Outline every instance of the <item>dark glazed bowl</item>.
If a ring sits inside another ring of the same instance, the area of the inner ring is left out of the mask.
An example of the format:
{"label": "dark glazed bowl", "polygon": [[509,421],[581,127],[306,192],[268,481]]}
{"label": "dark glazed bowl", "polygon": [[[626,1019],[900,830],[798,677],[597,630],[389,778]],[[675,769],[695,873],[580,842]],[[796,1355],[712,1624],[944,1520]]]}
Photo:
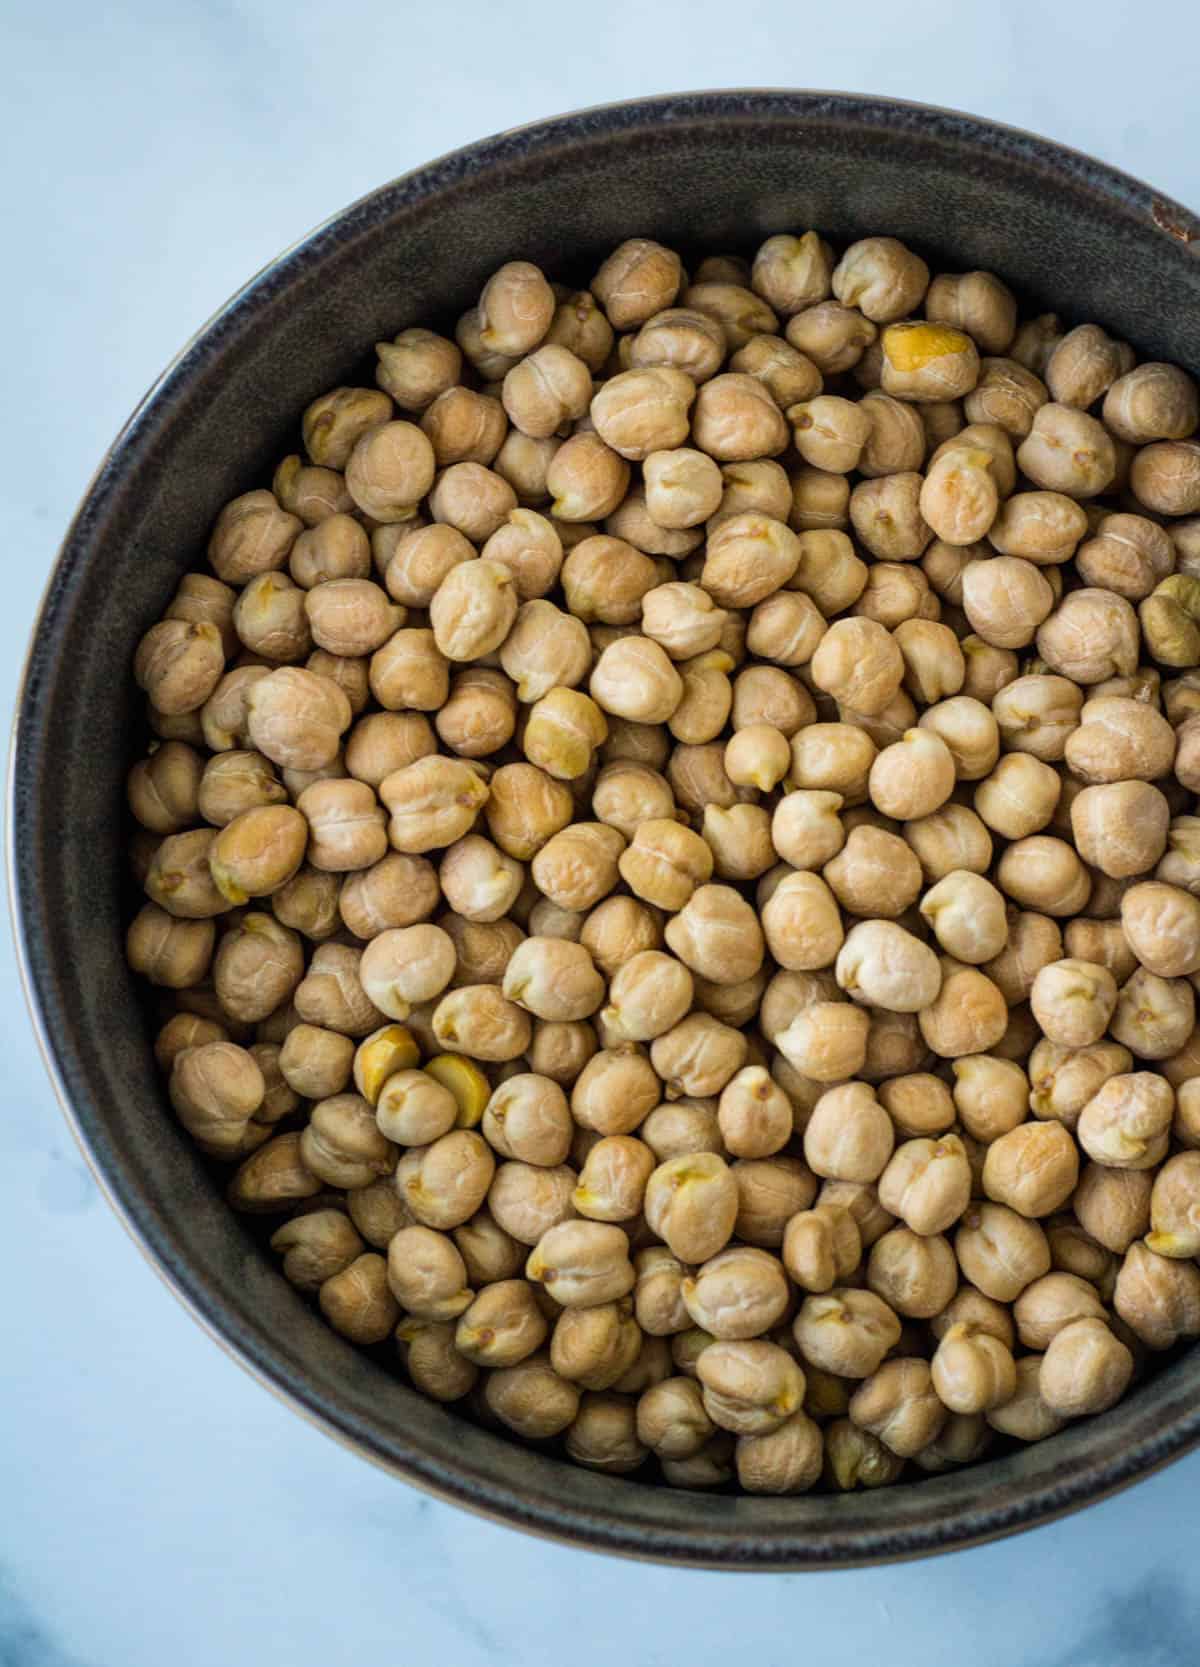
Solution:
{"label": "dark glazed bowl", "polygon": [[1110,1493],[1188,1450],[1200,1437],[1200,1353],[1185,1354],[1109,1413],[1035,1446],[962,1472],[864,1495],[778,1499],[689,1494],[590,1473],[503,1439],[412,1393],[327,1328],[260,1251],[165,1108],[140,1005],[122,956],[123,779],[141,723],[128,669],[138,635],[160,615],[181,573],[201,555],[214,514],[226,499],[268,477],[309,399],[355,374],[369,345],[411,323],[456,317],[499,263],[522,255],[557,273],[637,232],[708,250],[751,246],[769,232],[814,226],[841,242],[873,230],[896,234],[952,268],[993,267],[1036,302],[1104,323],[1148,354],[1200,370],[1200,225],[1185,211],[1111,169],[1040,139],[951,112],[858,97],[800,92],[732,92],[670,97],[592,110],[486,140],[386,186],[341,214],[253,280],[183,352],[117,438],[67,536],[34,635],[15,739],[10,824],[12,885],[28,989],[49,1066],[77,1135],[114,1207],[178,1297],[246,1367],[331,1434],[430,1492],[516,1526],[600,1550],[683,1563],[773,1569],[863,1564],[959,1547],[1042,1521]]}

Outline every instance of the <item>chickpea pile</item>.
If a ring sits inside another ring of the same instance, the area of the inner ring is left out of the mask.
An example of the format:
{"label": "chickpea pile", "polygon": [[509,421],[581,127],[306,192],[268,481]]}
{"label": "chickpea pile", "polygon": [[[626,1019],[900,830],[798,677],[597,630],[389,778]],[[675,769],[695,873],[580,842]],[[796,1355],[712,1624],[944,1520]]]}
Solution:
{"label": "chickpea pile", "polygon": [[869,236],[838,255],[813,231],[696,264],[642,237],[623,243],[578,292],[515,260],[492,275],[451,338],[415,327],[378,346],[377,387],[337,387],[303,413],[303,449],[217,517],[204,570],[189,573],[135,655],[154,740],[129,776],[133,869],[147,899],[127,930],[129,963],[162,992],[156,1051],[176,1116],[204,1154],[231,1168],[231,1207],[264,1218],[283,1272],[348,1340],[393,1348],[416,1389],[593,1469],[772,1494],[876,1486],[978,1460],[999,1437],[1033,1442],[1114,1405],[1155,1354],[1200,1334],[1200,814],[1200,404],[1193,379],[1086,324],[1028,318],[993,274],[937,275],[895,238]]}

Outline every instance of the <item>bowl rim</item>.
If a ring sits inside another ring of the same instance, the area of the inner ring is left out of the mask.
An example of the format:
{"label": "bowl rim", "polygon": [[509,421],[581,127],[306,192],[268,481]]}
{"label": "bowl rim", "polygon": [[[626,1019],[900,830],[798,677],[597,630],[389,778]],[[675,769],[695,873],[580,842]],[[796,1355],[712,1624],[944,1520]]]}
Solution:
{"label": "bowl rim", "polygon": [[489,1477],[486,1489],[422,1458],[419,1433],[403,1455],[376,1441],[336,1405],[310,1396],[269,1334],[235,1342],[215,1314],[151,1243],[155,1235],[138,1195],[94,1149],[68,1087],[67,1058],[72,1050],[70,1023],[35,964],[45,908],[22,866],[29,845],[19,792],[37,760],[25,751],[38,675],[56,614],[87,565],[90,528],[169,417],[197,362],[224,334],[245,331],[302,269],[344,247],[361,220],[363,235],[381,214],[399,212],[496,168],[591,139],[647,130],[655,125],[838,122],[858,130],[907,128],[983,154],[1011,157],[1095,196],[1200,256],[1200,221],[1190,210],[1133,176],[1050,138],[953,109],[889,97],[812,89],[728,89],[655,95],[594,105],[510,128],[457,148],[383,183],[331,215],[259,269],[191,335],[140,400],[98,463],[53,560],[35,616],[14,700],[5,800],[5,872],[16,963],[37,1045],[64,1118],[104,1197],[151,1267],[209,1336],[256,1380],[328,1436],[427,1493],[495,1522],[581,1549],[676,1565],[784,1571],[861,1567],[963,1549],[1059,1518],[1152,1474],[1200,1444],[1200,1403],[1180,1408],[1167,1426],[1100,1462],[1082,1457],[1070,1470],[1002,1501],[980,1502],[907,1528],[855,1526],[819,1545],[801,1531],[773,1533],[760,1557],[736,1523],[709,1525],[697,1537],[662,1527],[631,1529],[617,1497],[609,1510],[530,1501],[513,1485]]}

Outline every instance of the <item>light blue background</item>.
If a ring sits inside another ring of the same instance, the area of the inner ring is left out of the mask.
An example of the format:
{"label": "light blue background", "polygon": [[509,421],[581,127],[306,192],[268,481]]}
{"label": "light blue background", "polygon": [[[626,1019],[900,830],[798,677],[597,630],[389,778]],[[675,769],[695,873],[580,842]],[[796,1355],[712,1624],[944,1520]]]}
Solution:
{"label": "light blue background", "polygon": [[[909,1567],[823,1576],[737,1577],[632,1566],[543,1545],[426,1500],[341,1450],[279,1405],[215,1347],[175,1304],[101,1202],[59,1117],[32,1041],[7,941],[0,945],[0,1270],[0,1667],[207,1667],[283,1661],[294,1667],[400,1660],[433,1667],[590,1667],[876,1659],[901,1667],[1176,1667],[1198,1659],[1200,1588],[1193,1555],[1200,1456],[1077,1518],[997,1546]],[[269,0],[73,0],[33,6],[2,0],[0,14],[4,259],[0,266],[0,574],[0,704],[10,707],[30,622],[60,534],[105,445],[162,365],[234,287],[313,224],[386,178],[482,134],[579,105],[667,90],[728,85],[807,85],[880,92],[973,109],[1088,149],[1200,207],[1196,96],[1200,17],[1194,5],[954,0],[805,5],[802,0],[603,0],[592,6],[525,0],[415,6],[402,0],[287,5]]]}

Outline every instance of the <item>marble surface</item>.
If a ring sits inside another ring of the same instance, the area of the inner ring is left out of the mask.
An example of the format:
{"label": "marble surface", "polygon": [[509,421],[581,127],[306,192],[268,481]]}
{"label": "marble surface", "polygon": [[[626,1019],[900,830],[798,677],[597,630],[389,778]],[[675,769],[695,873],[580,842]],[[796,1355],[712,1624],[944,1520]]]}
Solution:
{"label": "marble surface", "polygon": [[[403,1658],[461,1667],[625,1660],[647,1667],[749,1658],[773,1667],[802,1653],[936,1667],[1175,1667],[1196,1659],[1200,1585],[1191,1548],[1200,1455],[1083,1515],[1001,1545],[909,1567],[816,1576],[742,1578],[621,1564],[535,1542],[423,1498],[350,1456],[284,1409],[211,1344],[169,1296],[101,1201],[59,1116],[35,1051],[7,938],[0,942],[0,1264],[7,1270],[0,1349],[0,1665],[9,1667],[189,1667],[285,1660],[295,1666]],[[166,360],[237,284],[315,222],[386,177],[484,133],[580,104],[693,86],[798,84],[890,93],[973,109],[1089,149],[1200,206],[1193,81],[1200,15],[1180,3],[1149,8],[1103,0],[975,6],[860,0],[836,30],[787,0],[609,2],[591,10],[530,0],[417,7],[408,0],[361,0],[352,8],[251,0],[128,0],[107,9],[70,0],[50,9],[12,0],[0,8],[6,61],[0,151],[6,158],[6,256],[0,275],[5,344],[0,440],[5,602],[0,618],[0,705],[10,708],[26,636],[59,535],[105,444]]]}

